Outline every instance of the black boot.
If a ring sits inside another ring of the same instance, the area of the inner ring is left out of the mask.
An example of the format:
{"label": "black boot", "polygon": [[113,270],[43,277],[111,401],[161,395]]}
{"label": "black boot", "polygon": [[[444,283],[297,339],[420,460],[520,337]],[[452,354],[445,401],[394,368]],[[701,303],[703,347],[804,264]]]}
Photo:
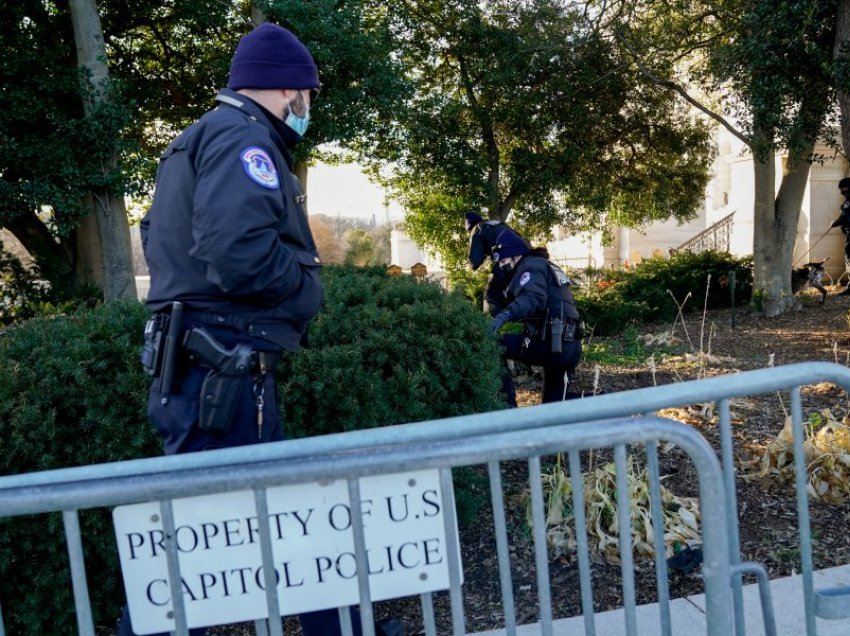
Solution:
{"label": "black boot", "polygon": [[404,624],[397,618],[388,618],[381,621],[376,621],[375,625],[376,629],[376,636],[405,636]]}

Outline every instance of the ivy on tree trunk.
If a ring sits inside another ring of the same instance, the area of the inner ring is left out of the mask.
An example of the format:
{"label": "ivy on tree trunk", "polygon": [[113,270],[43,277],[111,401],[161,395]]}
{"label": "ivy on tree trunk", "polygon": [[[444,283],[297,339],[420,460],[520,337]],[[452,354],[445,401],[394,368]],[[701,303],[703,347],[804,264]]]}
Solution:
{"label": "ivy on tree trunk", "polygon": [[[97,241],[88,239],[89,249],[94,251],[88,256],[100,261],[100,271],[93,270],[95,281],[102,287],[105,300],[136,297],[136,289],[133,271],[128,221],[123,195],[119,192],[112,192],[107,186],[99,188],[93,188],[88,195],[88,203],[96,222]],[[110,98],[109,76],[106,64],[106,53],[100,19],[95,0],[70,0],[69,5],[79,66],[87,71],[90,83],[87,97],[84,101],[84,109],[87,117],[97,117],[98,107],[107,106]],[[102,162],[103,175],[118,171],[118,153],[117,148]],[[79,227],[81,232],[89,231],[89,225]]]}

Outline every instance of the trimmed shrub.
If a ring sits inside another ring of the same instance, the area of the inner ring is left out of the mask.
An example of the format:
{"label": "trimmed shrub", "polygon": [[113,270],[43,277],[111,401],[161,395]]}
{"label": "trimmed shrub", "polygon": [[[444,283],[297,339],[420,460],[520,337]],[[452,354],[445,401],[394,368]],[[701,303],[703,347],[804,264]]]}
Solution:
{"label": "trimmed shrub", "polygon": [[450,288],[463,294],[470,299],[475,306],[479,308],[483,307],[484,295],[491,270],[490,262],[486,262],[478,270],[474,271],[466,268],[454,271],[447,272],[447,278]]}
{"label": "trimmed shrub", "polygon": [[587,334],[592,333],[596,335],[609,335],[621,332],[628,325],[643,321],[650,312],[648,305],[644,302],[626,300],[623,296],[620,285],[608,281],[598,284],[592,284],[584,289],[575,289],[574,295],[582,318],[587,328]]}
{"label": "trimmed shrub", "polygon": [[628,324],[637,322],[671,320],[677,315],[676,305],[670,294],[681,304],[690,292],[691,295],[683,311],[702,311],[705,301],[708,275],[712,274],[708,288],[708,309],[731,307],[730,272],[735,272],[735,303],[737,307],[750,301],[752,294],[752,257],[739,258],[724,252],[705,251],[700,253],[682,252],[674,254],[671,258],[653,258],[645,260],[630,270],[606,272],[604,280],[589,284],[584,290],[577,290],[576,298],[584,319],[596,334],[605,335],[619,332]]}
{"label": "trimmed shrub", "polygon": [[[311,347],[286,358],[278,370],[288,435],[305,436],[415,421],[499,408],[499,357],[494,339],[485,336],[487,319],[460,294],[447,294],[436,285],[406,277],[386,277],[383,268],[361,270],[351,267],[324,269],[326,292],[324,307],[311,328]],[[141,371],[138,359],[146,311],[140,303],[118,302],[77,311],[74,315],[30,320],[10,329],[0,341],[0,420],[1,474],[12,474],[159,455],[162,447],[144,412],[149,378]],[[61,514],[0,519],[0,601],[9,633],[17,634],[76,634]],[[87,569],[95,617],[100,625],[111,625],[117,617],[123,595],[110,514],[105,510],[81,511]]]}
{"label": "trimmed shrub", "polygon": [[406,277],[388,278],[382,268],[359,270],[343,267],[327,268],[323,277],[326,295],[323,309],[311,327],[309,347],[283,361],[281,379],[285,417],[293,437],[352,430],[498,409],[499,354],[495,340],[486,336],[487,319],[459,293],[447,294],[435,284]]}
{"label": "trimmed shrub", "polygon": [[[2,474],[14,474],[161,454],[161,446],[143,411],[148,377],[139,369],[138,354],[146,312],[140,303],[123,303],[82,310],[74,316],[33,319],[10,329],[0,343],[0,440]],[[44,516],[0,519],[0,598],[8,631],[15,634],[46,634],[75,633],[69,569],[65,548],[61,513]],[[105,509],[80,512],[89,583],[94,613],[105,621],[116,620],[122,591],[110,515]]]}

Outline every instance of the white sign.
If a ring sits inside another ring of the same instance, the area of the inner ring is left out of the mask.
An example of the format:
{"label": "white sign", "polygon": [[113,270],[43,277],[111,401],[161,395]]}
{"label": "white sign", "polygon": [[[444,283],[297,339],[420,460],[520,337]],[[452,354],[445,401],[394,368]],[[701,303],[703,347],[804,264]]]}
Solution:
{"label": "white sign", "polygon": [[[189,628],[268,618],[257,515],[252,490],[173,500],[173,506],[183,594]],[[269,523],[277,581],[278,600],[282,616],[359,603],[353,536],[347,482],[341,480],[332,482],[268,488]],[[383,600],[450,588],[439,470],[360,478],[361,502],[372,601]],[[148,634],[175,629],[159,506],[158,502],[116,507],[113,517],[132,625],[136,634]]]}

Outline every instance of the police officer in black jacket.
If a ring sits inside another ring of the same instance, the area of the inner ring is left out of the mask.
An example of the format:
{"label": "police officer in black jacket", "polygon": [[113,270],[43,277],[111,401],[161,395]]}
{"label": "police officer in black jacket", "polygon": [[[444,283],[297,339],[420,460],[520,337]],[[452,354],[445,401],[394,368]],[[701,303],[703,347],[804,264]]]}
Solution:
{"label": "police officer in black jacket", "polygon": [[[570,280],[561,269],[549,261],[545,247],[530,249],[522,238],[511,230],[505,230],[498,237],[493,250],[493,259],[509,278],[506,307],[491,320],[490,333],[497,333],[504,324],[511,321],[521,321],[525,327],[522,334],[504,334],[500,338],[504,358],[543,367],[542,403],[564,400],[567,387],[565,378],[571,378],[581,358],[581,333],[580,316],[570,289]],[[510,406],[516,407],[514,386],[509,373],[503,374],[503,388]]]}
{"label": "police officer in black jacket", "polygon": [[[473,270],[478,270],[487,258],[492,258],[492,250],[500,233],[507,229],[511,229],[508,225],[498,220],[484,220],[478,213],[468,211],[465,215],[465,227],[470,238],[469,242],[468,261]],[[494,260],[484,295],[484,310],[494,316],[503,309],[505,301],[504,294],[508,278],[498,267]]]}
{"label": "police officer in black jacket", "polygon": [[[320,86],[316,67],[307,48],[289,31],[266,22],[242,38],[232,59],[228,87],[216,96],[216,107],[178,135],[161,157],[152,206],[142,222],[142,240],[152,282],[146,305],[154,313],[146,331],[146,344],[157,332],[168,333],[183,314],[177,336],[200,334],[198,351],[181,346],[171,360],[152,354],[142,360],[154,378],[149,394],[148,415],[163,439],[166,455],[282,440],[284,436],[277,400],[274,368],[281,352],[297,350],[322,302],[323,292],[319,276],[320,261],[303,206],[305,198],[294,172],[290,149],[303,138],[309,121],[311,103]],[[301,615],[305,636],[327,636],[341,633],[336,609]],[[210,386],[216,386],[227,408],[214,409],[199,405],[202,392],[208,398]],[[236,352],[242,357],[226,378],[215,365],[230,359],[221,352]],[[119,625],[119,636],[133,634],[126,611]],[[218,362],[204,358],[203,352],[218,353]],[[206,628],[191,629],[192,636],[205,634]],[[161,378],[171,377],[164,387]],[[359,619],[353,620],[359,634]]]}
{"label": "police officer in black jacket", "polygon": [[[840,216],[831,224],[830,228],[840,227],[845,239],[844,251],[845,255],[845,268],[850,272],[850,178],[845,177],[840,180],[838,184],[839,190],[845,199],[841,206]],[[850,280],[845,289],[837,295],[850,295]]]}

